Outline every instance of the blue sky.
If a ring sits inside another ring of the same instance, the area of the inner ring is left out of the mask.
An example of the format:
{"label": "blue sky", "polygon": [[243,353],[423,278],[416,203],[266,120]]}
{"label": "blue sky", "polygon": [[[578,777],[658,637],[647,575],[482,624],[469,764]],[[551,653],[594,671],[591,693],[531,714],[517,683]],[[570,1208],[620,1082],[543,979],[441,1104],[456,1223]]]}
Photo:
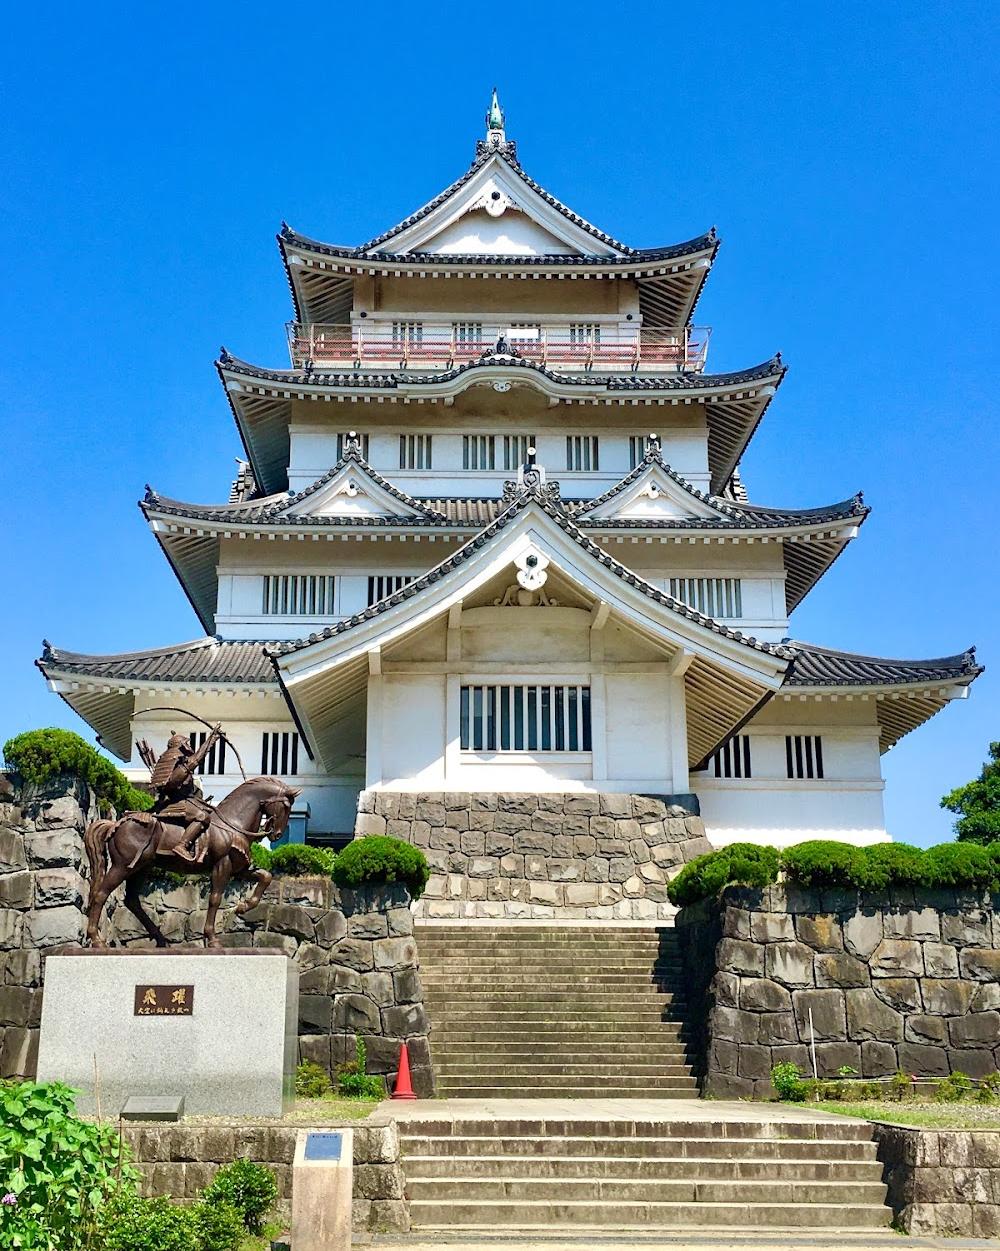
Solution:
{"label": "blue sky", "polygon": [[712,369],[742,368],[782,350],[791,370],[743,464],[754,500],[798,507],[838,500],[863,487],[874,512],[856,541],[794,617],[796,637],[875,654],[932,657],[977,643],[988,671],[966,703],[953,705],[886,756],[888,826],[896,837],[925,844],[949,836],[939,796],[977,771],[990,738],[999,738],[996,560],[998,149],[999,10],[991,3],[718,4],[693,8],[637,1],[625,8],[579,4],[277,7],[272,4],[81,5],[64,1],[5,13],[0,201],[6,244],[0,264],[0,393],[6,433],[0,475],[4,597],[0,736],[52,723],[86,730],[32,668],[44,635],[60,646],[103,653],[195,638],[200,627],[134,506],[147,480],[166,493],[202,502],[225,499],[239,442],[212,364],[220,343],[256,363],[286,365],[283,328],[291,307],[273,236],[282,218],[308,235],[358,243],[412,211],[467,167],[494,81],[528,172],[591,221],[637,247],[676,242],[717,223],[724,243],[696,317],[713,328]]}

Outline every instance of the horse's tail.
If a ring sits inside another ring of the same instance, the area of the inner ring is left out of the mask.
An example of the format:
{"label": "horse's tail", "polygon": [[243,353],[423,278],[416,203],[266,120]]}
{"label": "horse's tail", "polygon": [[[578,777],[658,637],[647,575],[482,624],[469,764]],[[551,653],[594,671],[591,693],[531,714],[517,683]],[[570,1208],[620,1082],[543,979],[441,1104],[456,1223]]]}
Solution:
{"label": "horse's tail", "polygon": [[107,869],[107,845],[114,831],[116,822],[104,818],[89,823],[84,834],[84,842],[90,866],[91,890],[93,893],[100,888]]}

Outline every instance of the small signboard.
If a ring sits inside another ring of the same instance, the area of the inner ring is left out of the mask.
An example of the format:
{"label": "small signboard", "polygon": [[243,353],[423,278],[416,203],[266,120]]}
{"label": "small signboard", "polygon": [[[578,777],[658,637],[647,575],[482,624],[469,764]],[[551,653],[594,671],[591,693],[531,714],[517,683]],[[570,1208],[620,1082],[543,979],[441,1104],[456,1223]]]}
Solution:
{"label": "small signboard", "polygon": [[340,1161],[342,1152],[342,1133],[326,1133],[310,1132],[307,1136],[304,1152],[304,1158],[308,1161]]}
{"label": "small signboard", "polygon": [[193,1005],[194,985],[171,985],[139,984],[135,986],[134,1016],[193,1016]]}

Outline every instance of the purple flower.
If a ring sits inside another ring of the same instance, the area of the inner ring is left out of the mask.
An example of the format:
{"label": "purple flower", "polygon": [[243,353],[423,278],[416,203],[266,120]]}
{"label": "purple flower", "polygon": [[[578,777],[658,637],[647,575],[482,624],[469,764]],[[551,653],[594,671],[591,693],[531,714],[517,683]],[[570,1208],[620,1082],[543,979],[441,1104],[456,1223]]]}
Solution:
{"label": "purple flower", "polygon": [[17,1196],[11,1192],[7,1192],[0,1200],[0,1204],[8,1206],[13,1206],[18,1203]]}

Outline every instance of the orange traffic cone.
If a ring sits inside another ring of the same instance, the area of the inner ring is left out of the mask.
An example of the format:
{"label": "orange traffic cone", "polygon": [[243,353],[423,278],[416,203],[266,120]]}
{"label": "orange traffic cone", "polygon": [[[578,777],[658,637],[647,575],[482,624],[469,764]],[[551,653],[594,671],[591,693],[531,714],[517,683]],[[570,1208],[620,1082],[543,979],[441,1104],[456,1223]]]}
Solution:
{"label": "orange traffic cone", "polygon": [[392,1099],[403,1099],[412,1100],[417,1098],[411,1084],[410,1071],[407,1045],[404,1040],[401,1045],[398,1067],[397,1079]]}

